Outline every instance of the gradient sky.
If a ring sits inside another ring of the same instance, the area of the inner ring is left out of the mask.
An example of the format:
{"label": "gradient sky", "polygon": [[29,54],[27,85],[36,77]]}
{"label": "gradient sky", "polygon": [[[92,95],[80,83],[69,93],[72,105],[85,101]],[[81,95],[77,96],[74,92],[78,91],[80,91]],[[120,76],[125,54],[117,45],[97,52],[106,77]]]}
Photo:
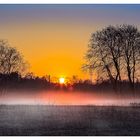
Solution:
{"label": "gradient sky", "polygon": [[0,39],[4,39],[8,40],[11,45],[15,47],[21,51],[25,58],[29,62],[31,67],[29,70],[40,76],[48,74],[58,77],[62,75],[67,76],[77,75],[82,78],[86,78],[87,74],[83,73],[81,70],[81,66],[84,62],[83,56],[87,49],[87,46],[91,33],[109,25],[126,24],[133,24],[140,28],[140,16],[139,18],[140,10],[140,5],[77,5],[17,5],[4,5],[0,4]]}

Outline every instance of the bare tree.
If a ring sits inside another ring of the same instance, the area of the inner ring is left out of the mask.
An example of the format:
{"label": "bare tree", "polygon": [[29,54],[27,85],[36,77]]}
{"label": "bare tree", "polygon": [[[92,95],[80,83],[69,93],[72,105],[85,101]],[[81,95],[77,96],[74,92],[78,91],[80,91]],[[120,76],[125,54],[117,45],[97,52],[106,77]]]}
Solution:
{"label": "bare tree", "polygon": [[10,46],[6,41],[2,40],[0,42],[0,73],[7,74],[9,74],[13,72],[16,72],[20,74],[23,74],[27,68],[28,65],[27,64],[29,63],[25,62],[25,61],[19,51],[17,51],[17,49]]}
{"label": "bare tree", "polygon": [[121,35],[122,33],[123,38],[122,40],[123,54],[123,58],[124,64],[126,68],[127,74],[128,79],[132,87],[133,88],[134,88],[134,84],[136,80],[137,76],[136,78],[136,73],[137,69],[139,74],[140,70],[138,69],[140,65],[140,33],[137,28],[137,27],[130,25],[123,25],[119,28]]}
{"label": "bare tree", "polygon": [[[123,77],[125,77],[127,71],[127,76],[129,81],[133,88],[136,78],[136,72],[140,71],[139,70],[138,68],[140,65],[140,33],[136,27],[131,25],[121,25],[119,26],[109,26],[103,29],[102,30],[92,34],[91,37],[86,54],[86,63],[89,67],[90,65],[94,65],[94,69],[98,70],[102,70],[102,73],[105,72],[107,76],[110,80],[113,85],[114,83],[114,87],[118,87],[117,86],[118,81],[121,81]],[[125,70],[124,72],[122,68],[126,69],[126,72]]]}
{"label": "bare tree", "polygon": [[119,43],[121,39],[121,37],[118,31],[115,27],[111,26],[110,26],[106,28],[93,34],[92,35],[90,41],[89,48],[86,55],[87,58],[90,63],[95,63],[96,61],[97,66],[95,67],[102,67],[102,70],[106,70],[106,72],[109,78],[112,83],[115,81],[116,82],[117,80],[121,80],[120,67],[121,52],[121,48],[119,47]]}

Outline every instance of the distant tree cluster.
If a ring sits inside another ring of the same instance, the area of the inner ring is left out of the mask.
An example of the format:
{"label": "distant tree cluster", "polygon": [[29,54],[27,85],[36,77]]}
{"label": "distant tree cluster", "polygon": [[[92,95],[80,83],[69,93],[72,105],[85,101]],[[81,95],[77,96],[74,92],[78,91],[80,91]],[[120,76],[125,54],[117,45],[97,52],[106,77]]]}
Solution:
{"label": "distant tree cluster", "polygon": [[109,26],[103,29],[92,34],[91,37],[86,55],[86,64],[87,68],[91,67],[92,70],[96,70],[100,76],[99,75],[100,78],[109,79],[112,84],[116,89],[117,87],[119,82],[125,79],[129,81],[131,88],[134,89],[135,81],[136,83],[139,79],[140,73],[140,31],[135,26],[131,25],[121,25],[117,26]]}
{"label": "distant tree cluster", "polygon": [[19,91],[32,91],[30,92],[34,91],[35,92],[39,91],[46,90],[53,88],[54,87],[53,85],[55,84],[48,82],[50,81],[46,78],[48,77],[40,77],[34,76],[30,73],[27,74],[23,77],[19,74],[15,72],[13,72],[9,74],[0,74],[0,92],[1,94],[14,92]]}

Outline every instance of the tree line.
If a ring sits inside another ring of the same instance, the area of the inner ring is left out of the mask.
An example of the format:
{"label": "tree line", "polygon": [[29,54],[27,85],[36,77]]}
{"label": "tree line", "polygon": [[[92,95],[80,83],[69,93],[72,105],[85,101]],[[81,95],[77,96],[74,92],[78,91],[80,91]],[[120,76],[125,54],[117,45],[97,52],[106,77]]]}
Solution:
{"label": "tree line", "polygon": [[[140,85],[139,81],[140,77],[140,32],[136,26],[132,25],[125,25],[111,26],[111,25],[103,29],[92,34],[88,45],[88,49],[85,56],[86,62],[82,68],[89,70],[91,78],[94,70],[97,74],[97,81],[94,85],[90,80],[83,80],[79,79],[75,76],[72,77],[72,82],[67,84],[67,86],[63,85],[64,90],[69,88],[73,89],[84,90],[96,90],[100,89],[104,90],[111,89],[112,85],[115,91],[125,89],[129,86],[133,91],[137,90],[138,92]],[[28,62],[24,58],[22,54],[15,48],[10,46],[6,40],[0,40],[0,89],[1,91],[9,88],[9,90],[16,88],[23,89],[30,89],[34,90],[41,89],[58,89],[63,88],[58,83],[54,83],[50,81],[50,75],[42,77],[41,78],[36,76],[32,73],[27,73],[29,66]]]}

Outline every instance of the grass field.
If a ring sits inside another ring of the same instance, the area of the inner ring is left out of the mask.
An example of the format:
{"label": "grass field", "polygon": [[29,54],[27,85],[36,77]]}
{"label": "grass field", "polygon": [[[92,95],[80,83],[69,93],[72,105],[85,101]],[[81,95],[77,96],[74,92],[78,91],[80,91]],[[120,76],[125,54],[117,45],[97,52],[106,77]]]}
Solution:
{"label": "grass field", "polygon": [[38,105],[0,105],[0,135],[9,136],[7,135],[34,136],[38,136],[42,135],[47,136],[76,136],[81,135],[85,136],[90,135],[90,136],[97,135],[101,135],[99,136],[106,135],[140,135],[140,107],[116,107],[110,106],[106,107],[100,106],[48,106],[42,105],[44,106]]}

